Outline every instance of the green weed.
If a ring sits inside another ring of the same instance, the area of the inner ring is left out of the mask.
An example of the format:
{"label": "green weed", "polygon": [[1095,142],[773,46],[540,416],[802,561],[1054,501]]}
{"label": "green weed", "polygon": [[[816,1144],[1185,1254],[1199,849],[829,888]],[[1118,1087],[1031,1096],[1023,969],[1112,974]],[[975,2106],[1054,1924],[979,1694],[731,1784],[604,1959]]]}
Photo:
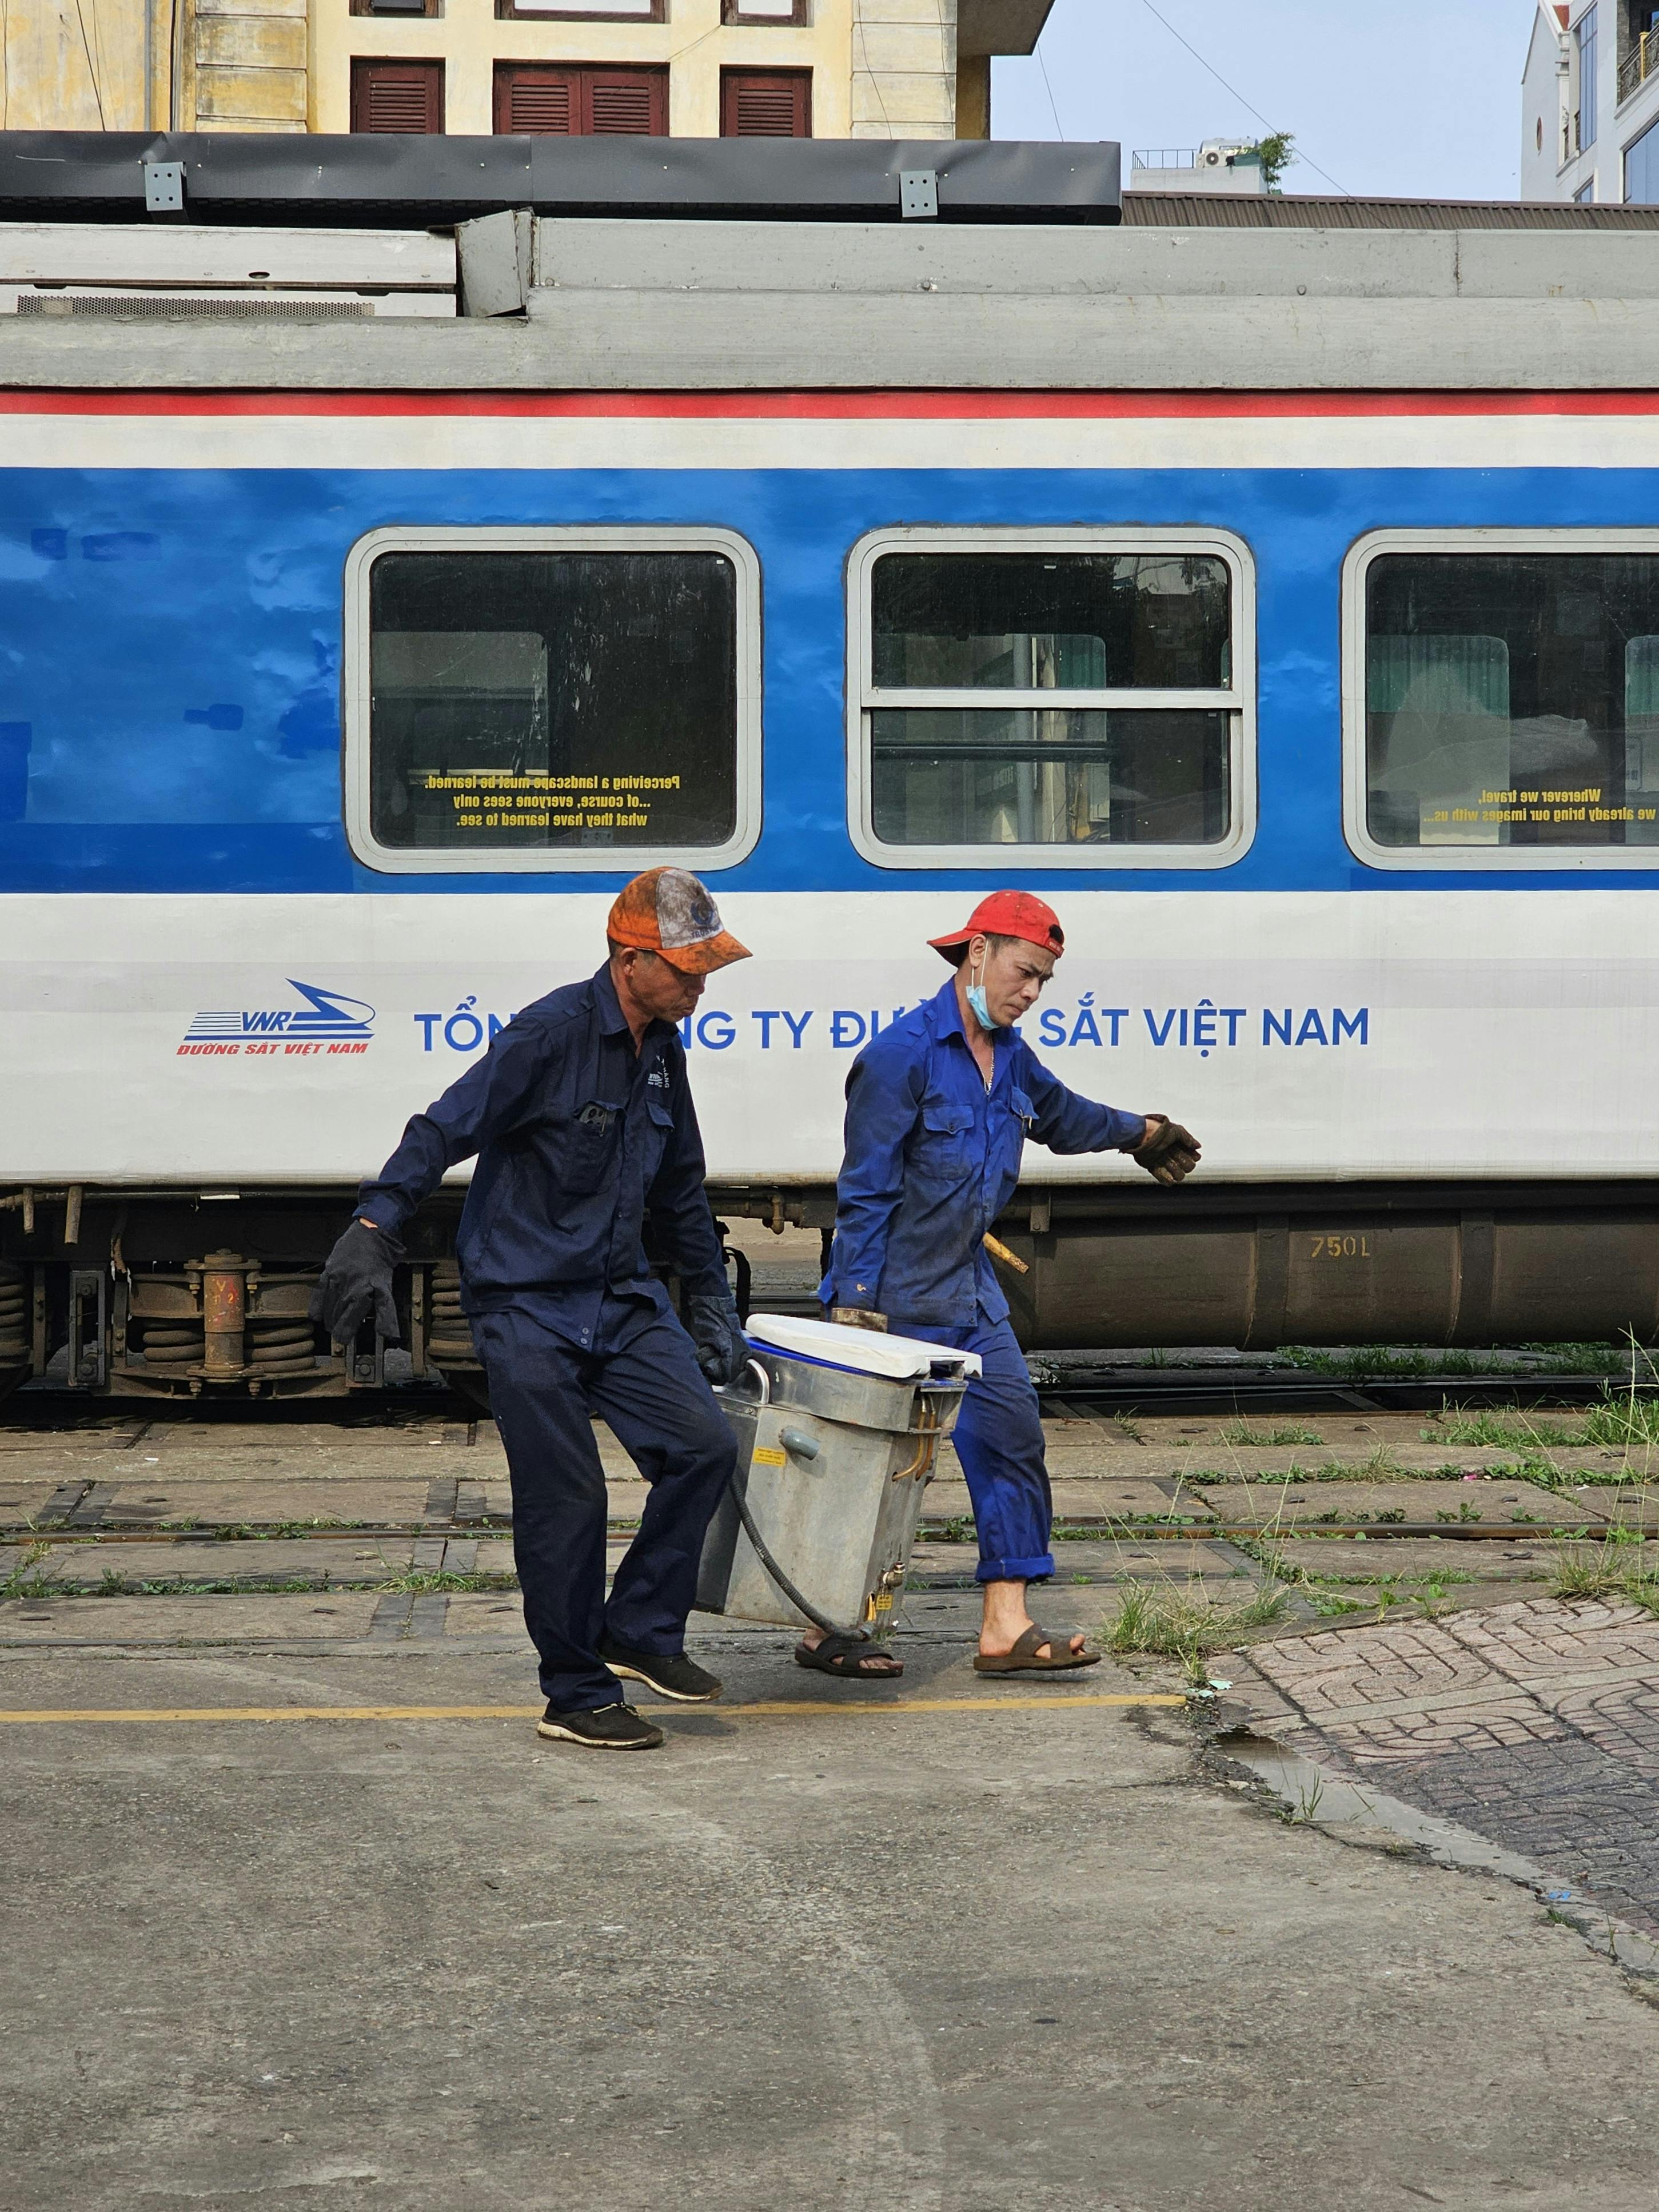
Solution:
{"label": "green weed", "polygon": [[374,1584],[374,1588],[390,1593],[436,1593],[456,1594],[511,1589],[516,1587],[516,1577],[513,1574],[484,1572],[467,1573],[438,1570],[413,1571]]}
{"label": "green weed", "polygon": [[1289,1589],[1268,1581],[1241,1601],[1224,1603],[1212,1600],[1199,1585],[1181,1588],[1170,1582],[1127,1586],[1121,1595],[1117,1612],[1103,1624],[1102,1639],[1115,1652],[1152,1653],[1180,1658],[1192,1672],[1206,1653],[1227,1647],[1243,1632],[1276,1623],[1282,1618],[1290,1599]]}
{"label": "green weed", "polygon": [[52,1547],[44,1541],[26,1546],[4,1577],[0,1579],[0,1602],[15,1599],[35,1599],[53,1594],[52,1586],[40,1573],[41,1563],[50,1557]]}
{"label": "green weed", "polygon": [[1322,1445],[1325,1441],[1320,1433],[1299,1423],[1283,1423],[1259,1429],[1245,1419],[1226,1424],[1220,1431],[1222,1441],[1240,1448],[1273,1448],[1298,1445]]}

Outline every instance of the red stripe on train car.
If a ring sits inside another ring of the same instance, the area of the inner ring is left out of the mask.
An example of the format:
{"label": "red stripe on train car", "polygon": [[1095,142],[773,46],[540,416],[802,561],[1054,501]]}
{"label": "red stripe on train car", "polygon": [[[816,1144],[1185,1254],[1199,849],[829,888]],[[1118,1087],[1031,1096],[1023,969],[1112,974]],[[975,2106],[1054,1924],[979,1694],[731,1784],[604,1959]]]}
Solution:
{"label": "red stripe on train car", "polygon": [[1540,416],[1614,416],[1659,413],[1659,389],[1638,391],[1488,392],[606,392],[552,393],[359,392],[336,392],[0,390],[0,414],[188,416],[410,416],[538,418],[880,419],[951,420],[1316,418]]}

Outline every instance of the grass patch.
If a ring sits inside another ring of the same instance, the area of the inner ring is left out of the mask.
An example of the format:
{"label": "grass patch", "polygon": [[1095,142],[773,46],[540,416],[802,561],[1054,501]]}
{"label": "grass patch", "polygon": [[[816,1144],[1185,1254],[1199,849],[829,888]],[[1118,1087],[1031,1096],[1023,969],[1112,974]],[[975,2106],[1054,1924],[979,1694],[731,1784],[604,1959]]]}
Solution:
{"label": "grass patch", "polygon": [[1273,1448],[1299,1445],[1323,1445],[1324,1440],[1321,1433],[1299,1423],[1285,1423],[1260,1429],[1245,1419],[1224,1425],[1220,1432],[1223,1442],[1242,1448]]}
{"label": "grass patch", "polygon": [[1582,1423],[1580,1434],[1571,1441],[1588,1445],[1614,1449],[1646,1448],[1659,1445],[1659,1396],[1638,1395],[1633,1386],[1625,1393],[1611,1394],[1600,1404],[1589,1409]]}
{"label": "grass patch", "polygon": [[1102,1638],[1107,1649],[1118,1653],[1154,1654],[1180,1658],[1190,1674],[1198,1674],[1205,1654],[1226,1648],[1243,1633],[1274,1624],[1283,1618],[1291,1594],[1285,1586],[1269,1580],[1245,1599],[1228,1603],[1211,1600],[1197,1584],[1182,1588],[1171,1582],[1128,1585],[1122,1592],[1116,1613],[1103,1622]]}
{"label": "grass patch", "polygon": [[1127,1441],[1138,1444],[1144,1444],[1146,1441],[1144,1431],[1132,1416],[1123,1413],[1115,1413],[1111,1416],[1112,1425]]}
{"label": "grass patch", "polygon": [[1541,1423],[1515,1409],[1450,1407],[1437,1418],[1435,1425],[1420,1431],[1423,1441],[1476,1446],[1532,1454],[1583,1443],[1577,1423]]}
{"label": "grass patch", "polygon": [[111,1570],[95,1584],[67,1581],[17,1591],[14,1595],[45,1597],[113,1596],[174,1597],[184,1595],[245,1595],[291,1594],[464,1594],[509,1591],[518,1587],[514,1575],[462,1574],[444,1572],[413,1573],[391,1580],[369,1582],[333,1578],[326,1571],[317,1576],[298,1575],[284,1577],[220,1577],[191,1575],[135,1582]]}
{"label": "grass patch", "polygon": [[11,1568],[0,1581],[0,1601],[15,1599],[35,1599],[52,1594],[53,1586],[41,1574],[42,1563],[51,1556],[52,1547],[42,1541],[27,1546]]}
{"label": "grass patch", "polygon": [[517,1587],[516,1577],[510,1573],[476,1572],[469,1573],[439,1570],[411,1572],[368,1586],[392,1594],[465,1594],[511,1589]]}
{"label": "grass patch", "polygon": [[1659,1544],[1644,1543],[1638,1531],[1614,1528],[1594,1538],[1583,1538],[1558,1548],[1550,1586],[1552,1595],[1563,1598],[1620,1597],[1659,1613]]}

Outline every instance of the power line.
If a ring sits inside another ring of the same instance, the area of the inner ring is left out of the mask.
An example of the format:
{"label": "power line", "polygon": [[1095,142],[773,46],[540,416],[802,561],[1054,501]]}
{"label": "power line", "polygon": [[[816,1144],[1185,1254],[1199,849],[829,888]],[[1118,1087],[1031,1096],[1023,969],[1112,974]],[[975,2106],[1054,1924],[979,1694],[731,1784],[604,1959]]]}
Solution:
{"label": "power line", "polygon": [[1059,137],[1063,143],[1067,137],[1058,114],[1058,111],[1040,40],[1035,49]]}
{"label": "power line", "polygon": [[76,11],[100,129],[106,129],[97,66],[94,59],[91,43],[88,39],[82,0],[76,0]]}
{"label": "power line", "polygon": [[[1273,134],[1280,127],[1271,121],[1222,76],[1197,48],[1176,29],[1153,3],[1153,0],[1142,0],[1142,3],[1170,33],[1212,77]],[[1347,190],[1310,156],[1298,149],[1297,157],[1312,168],[1340,193],[1348,197]]]}

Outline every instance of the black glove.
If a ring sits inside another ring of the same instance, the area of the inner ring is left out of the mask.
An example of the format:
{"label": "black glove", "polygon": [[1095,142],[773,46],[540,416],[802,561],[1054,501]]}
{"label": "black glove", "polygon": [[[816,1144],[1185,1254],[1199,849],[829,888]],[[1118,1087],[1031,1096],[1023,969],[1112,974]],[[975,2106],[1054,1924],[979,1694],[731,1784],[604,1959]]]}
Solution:
{"label": "black glove", "polygon": [[699,1365],[711,1386],[729,1387],[743,1374],[750,1354],[736,1306],[725,1284],[717,1288],[690,1295],[685,1301],[685,1325],[696,1346]]}
{"label": "black glove", "polygon": [[365,1320],[372,1316],[378,1335],[396,1341],[399,1332],[392,1291],[392,1269],[405,1248],[389,1233],[359,1219],[353,1221],[332,1249],[307,1309],[311,1321],[325,1328],[332,1342],[351,1345]]}
{"label": "black glove", "polygon": [[1178,1185],[1198,1164],[1201,1155],[1199,1143],[1186,1128],[1158,1114],[1146,1116],[1146,1128],[1142,1142],[1131,1154],[1134,1161],[1162,1184]]}

